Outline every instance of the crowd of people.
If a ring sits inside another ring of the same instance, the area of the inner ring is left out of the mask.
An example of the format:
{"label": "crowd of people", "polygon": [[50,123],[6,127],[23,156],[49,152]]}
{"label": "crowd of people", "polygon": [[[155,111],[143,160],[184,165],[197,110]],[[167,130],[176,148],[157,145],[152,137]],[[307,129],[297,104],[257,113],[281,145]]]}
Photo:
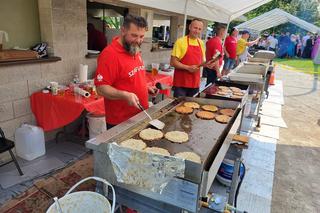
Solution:
{"label": "crowd of people", "polygon": [[302,36],[298,34],[291,34],[288,32],[282,32],[279,36],[274,33],[270,35],[264,34],[257,45],[257,48],[260,49],[272,50],[276,52],[279,58],[296,58],[294,57],[309,59],[309,58],[313,59],[315,56],[318,49],[320,45],[320,35],[316,34],[313,35],[309,32]]}
{"label": "crowd of people", "polygon": [[[226,25],[218,25],[215,29],[215,36],[208,39],[206,47],[206,51],[207,61],[217,51],[222,52],[222,57],[219,62],[214,68],[214,73],[211,69],[207,68],[204,69],[204,72],[207,78],[207,83],[214,83],[217,78],[228,74],[230,71],[232,69],[240,63],[246,61],[247,61],[248,57],[253,57],[249,53],[249,47],[253,46],[258,44],[260,37],[252,41],[249,41],[250,36],[250,32],[246,30],[240,31],[236,28],[232,28],[230,33],[225,39],[224,46],[222,41],[226,35]],[[221,67],[223,63],[222,72],[220,73],[219,71]]]}

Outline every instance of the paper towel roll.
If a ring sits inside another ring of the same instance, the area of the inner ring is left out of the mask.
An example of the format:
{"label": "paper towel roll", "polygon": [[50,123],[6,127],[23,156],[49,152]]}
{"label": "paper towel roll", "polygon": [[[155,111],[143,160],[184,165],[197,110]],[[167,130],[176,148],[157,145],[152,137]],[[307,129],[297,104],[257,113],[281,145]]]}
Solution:
{"label": "paper towel roll", "polygon": [[79,69],[79,77],[80,83],[83,83],[87,81],[88,71],[88,65],[82,64],[80,64]]}
{"label": "paper towel roll", "polygon": [[83,96],[87,98],[91,97],[90,96],[90,93],[78,87],[75,87],[74,90],[74,92]]}

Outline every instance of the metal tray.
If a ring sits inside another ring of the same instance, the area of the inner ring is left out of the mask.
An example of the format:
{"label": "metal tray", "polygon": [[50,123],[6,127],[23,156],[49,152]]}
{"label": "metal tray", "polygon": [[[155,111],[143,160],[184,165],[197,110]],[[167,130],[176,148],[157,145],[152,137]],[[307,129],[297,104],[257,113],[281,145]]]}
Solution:
{"label": "metal tray", "polygon": [[[231,82],[223,81],[218,81],[211,85],[206,88],[200,93],[200,97],[202,97],[210,99],[216,99],[234,101],[241,102],[241,107],[244,105],[247,100],[249,92],[249,85],[240,84]],[[225,96],[217,94],[219,85],[220,86],[235,87],[236,87],[240,89],[244,92],[244,96],[240,99],[235,99],[229,96]]]}
{"label": "metal tray", "polygon": [[256,63],[271,64],[272,62],[272,60],[263,58],[256,58],[252,57],[254,58],[249,57],[248,60],[248,62]]}
{"label": "metal tray", "polygon": [[237,73],[229,73],[228,76],[231,82],[232,81],[237,83],[252,84],[264,84],[264,80],[262,75],[255,74]]}
{"label": "metal tray", "polygon": [[235,73],[247,74],[251,74],[262,75],[264,78],[266,74],[269,67],[264,64],[249,63],[245,63],[240,65],[236,68],[234,70]]}

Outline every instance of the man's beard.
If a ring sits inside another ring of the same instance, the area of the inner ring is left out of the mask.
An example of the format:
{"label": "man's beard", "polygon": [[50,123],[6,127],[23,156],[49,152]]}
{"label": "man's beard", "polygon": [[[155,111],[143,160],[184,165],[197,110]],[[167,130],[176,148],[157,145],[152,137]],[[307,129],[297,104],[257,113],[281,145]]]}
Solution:
{"label": "man's beard", "polygon": [[122,43],[125,50],[131,55],[136,55],[139,51],[140,53],[141,47],[140,49],[141,44],[135,43],[137,44],[130,44],[130,43],[126,41],[125,37],[122,38]]}
{"label": "man's beard", "polygon": [[191,32],[190,37],[191,37],[195,39],[200,37],[200,34],[194,33],[196,34],[192,33]]}

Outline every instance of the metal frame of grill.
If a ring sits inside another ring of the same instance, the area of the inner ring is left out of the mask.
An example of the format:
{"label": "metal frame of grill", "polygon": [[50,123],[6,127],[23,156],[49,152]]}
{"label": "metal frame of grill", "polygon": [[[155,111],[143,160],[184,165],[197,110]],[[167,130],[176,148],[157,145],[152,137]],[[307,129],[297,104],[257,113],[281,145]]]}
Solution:
{"label": "metal frame of grill", "polygon": [[[182,98],[178,99],[167,99],[159,103],[148,109],[148,113],[154,118],[160,119],[166,123],[168,132],[184,121],[178,120],[170,120],[171,116],[175,114],[174,109],[185,101],[195,101],[201,104],[213,104],[222,108],[230,108],[235,109],[235,113],[228,124],[220,124],[215,121],[201,121],[193,115],[189,116],[194,129],[190,131],[195,137],[190,139],[193,141],[179,145],[168,143],[164,146],[173,154],[178,150],[191,151],[197,147],[192,142],[200,143],[197,146],[203,146],[206,150],[201,157],[203,163],[199,164],[186,160],[185,174],[185,178],[173,178],[161,194],[154,192],[132,185],[121,184],[117,181],[107,152],[108,144],[112,142],[120,142],[126,139],[134,137],[143,129],[148,128],[148,118],[141,112],[127,121],[107,131],[93,139],[87,141],[86,146],[93,150],[95,162],[94,169],[94,174],[99,177],[105,178],[116,187],[117,197],[118,202],[136,209],[140,212],[181,212],[181,208],[191,212],[197,212],[199,208],[199,198],[206,196],[214,179],[222,161],[239,126],[240,120],[239,113],[241,109],[240,103],[236,101],[196,98]],[[206,127],[206,122],[211,124]]]}

